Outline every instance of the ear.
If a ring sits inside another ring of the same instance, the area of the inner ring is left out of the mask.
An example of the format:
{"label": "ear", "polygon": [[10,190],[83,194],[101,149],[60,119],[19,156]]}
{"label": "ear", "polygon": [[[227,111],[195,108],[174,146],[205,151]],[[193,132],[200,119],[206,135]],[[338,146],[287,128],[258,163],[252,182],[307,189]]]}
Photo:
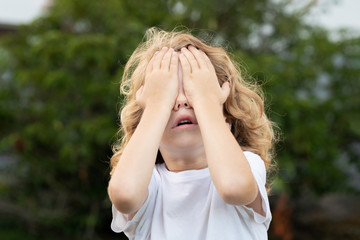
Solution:
{"label": "ear", "polygon": [[221,87],[221,102],[222,104],[226,101],[229,96],[230,92],[230,83],[227,81],[223,83]]}

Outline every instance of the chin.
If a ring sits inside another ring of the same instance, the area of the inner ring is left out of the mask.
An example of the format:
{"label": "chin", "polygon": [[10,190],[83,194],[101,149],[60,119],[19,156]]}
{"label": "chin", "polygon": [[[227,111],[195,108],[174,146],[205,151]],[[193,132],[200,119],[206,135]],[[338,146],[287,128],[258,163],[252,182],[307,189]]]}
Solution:
{"label": "chin", "polygon": [[203,148],[204,148],[201,138],[197,139],[199,138],[188,136],[184,136],[176,139],[171,139],[173,140],[166,143],[162,143],[160,144],[160,148],[162,148],[167,151],[173,152],[184,151],[190,151],[197,150]]}

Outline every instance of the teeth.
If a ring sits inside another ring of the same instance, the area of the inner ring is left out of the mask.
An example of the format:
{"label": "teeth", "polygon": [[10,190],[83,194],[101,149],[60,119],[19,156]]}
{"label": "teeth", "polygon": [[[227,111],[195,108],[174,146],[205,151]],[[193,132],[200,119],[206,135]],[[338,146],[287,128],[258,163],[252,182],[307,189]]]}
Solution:
{"label": "teeth", "polygon": [[187,124],[191,124],[192,122],[188,120],[183,120],[179,122],[178,125],[179,126],[180,125]]}
{"label": "teeth", "polygon": [[179,123],[192,123],[188,120],[184,120]]}

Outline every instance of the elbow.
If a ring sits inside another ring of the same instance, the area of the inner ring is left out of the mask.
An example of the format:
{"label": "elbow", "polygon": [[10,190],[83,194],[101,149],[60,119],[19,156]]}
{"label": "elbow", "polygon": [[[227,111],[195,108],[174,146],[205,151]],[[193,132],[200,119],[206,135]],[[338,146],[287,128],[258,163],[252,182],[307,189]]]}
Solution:
{"label": "elbow", "polygon": [[246,181],[242,180],[236,180],[224,182],[220,188],[219,194],[223,201],[228,204],[235,205],[245,205],[249,204],[255,200],[257,195],[258,189],[258,188],[254,179]]}
{"label": "elbow", "polygon": [[126,214],[130,214],[138,210],[140,204],[138,199],[135,194],[133,190],[131,190],[129,186],[115,186],[110,182],[108,188],[108,194],[111,201],[115,208],[122,213]]}

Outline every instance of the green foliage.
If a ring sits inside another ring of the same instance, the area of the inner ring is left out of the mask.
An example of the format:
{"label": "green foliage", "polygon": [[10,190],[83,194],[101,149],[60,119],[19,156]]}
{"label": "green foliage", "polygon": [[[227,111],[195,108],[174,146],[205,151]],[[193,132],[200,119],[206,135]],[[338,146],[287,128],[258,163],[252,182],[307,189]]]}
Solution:
{"label": "green foliage", "polygon": [[110,204],[107,198],[108,160],[111,155],[110,145],[117,130],[117,112],[121,103],[118,90],[123,66],[132,52],[141,40],[146,29],[154,25],[170,31],[177,26],[193,29],[195,34],[216,44],[222,44],[231,51],[236,59],[241,59],[249,74],[263,84],[270,109],[268,113],[281,129],[283,139],[277,147],[279,173],[274,186],[276,191],[286,191],[295,197],[308,190],[319,195],[326,192],[355,190],[348,179],[349,168],[359,169],[360,119],[359,76],[360,38],[347,38],[345,31],[342,40],[335,42],[330,40],[329,35],[325,30],[305,25],[302,20],[304,11],[290,13],[285,10],[285,4],[266,0],[249,1],[215,0],[208,1],[206,5],[199,1],[117,1],[59,0],[54,2],[47,15],[26,26],[22,26],[14,35],[3,37],[0,46],[0,157],[8,158],[7,165],[0,170],[0,206],[8,206],[15,211],[7,212],[6,218],[22,220],[13,222],[12,228],[24,229],[37,239],[51,238],[53,231],[60,232],[58,238],[83,239],[96,239],[110,224]]}

